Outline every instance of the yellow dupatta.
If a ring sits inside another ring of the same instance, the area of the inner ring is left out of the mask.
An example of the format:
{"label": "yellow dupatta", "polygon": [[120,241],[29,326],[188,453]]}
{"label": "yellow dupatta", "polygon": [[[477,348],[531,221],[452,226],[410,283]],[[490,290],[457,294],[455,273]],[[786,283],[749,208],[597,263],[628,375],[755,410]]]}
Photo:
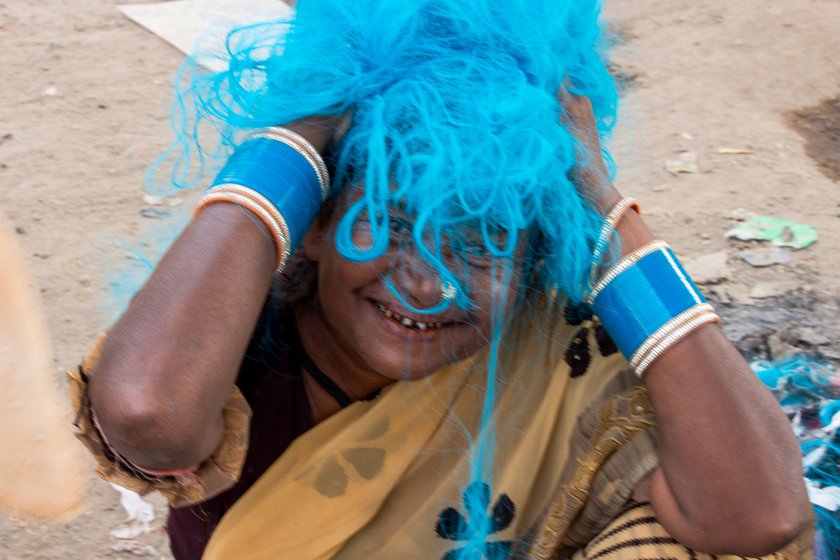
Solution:
{"label": "yellow dupatta", "polygon": [[[203,557],[209,560],[237,558],[313,560],[326,559],[442,558],[464,544],[462,537],[471,520],[463,492],[470,479],[471,453],[477,434],[487,380],[487,355],[481,354],[418,381],[394,383],[373,401],[359,401],[318,425],[295,441],[223,518]],[[494,431],[495,457],[485,503],[480,504],[498,521],[488,540],[492,546],[526,549],[534,542],[559,546],[576,529],[571,522],[556,524],[551,515],[579,516],[585,521],[586,490],[593,486],[598,465],[610,457],[591,446],[575,444],[582,412],[593,408],[605,394],[640,391],[618,352],[604,358],[593,348],[592,361],[584,376],[573,380],[562,356],[578,328],[561,323],[531,322],[516,328],[503,340],[491,426]],[[649,444],[626,483],[630,485],[655,466],[656,458]],[[653,426],[644,397],[633,429],[624,433],[625,440]],[[597,497],[612,505],[628,498],[627,489],[616,498]],[[592,428],[611,441],[610,432],[596,426]]]}

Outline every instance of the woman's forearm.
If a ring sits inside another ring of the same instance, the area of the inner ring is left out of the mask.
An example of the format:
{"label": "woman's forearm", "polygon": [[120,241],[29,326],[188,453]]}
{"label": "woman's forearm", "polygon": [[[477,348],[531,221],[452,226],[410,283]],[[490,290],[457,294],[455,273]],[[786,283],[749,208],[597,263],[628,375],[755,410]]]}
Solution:
{"label": "woman's forearm", "polygon": [[276,263],[273,242],[257,218],[241,207],[221,202],[204,208],[183,232],[109,334],[100,359],[90,379],[91,406],[108,441],[122,456],[142,467],[162,470],[181,468],[203,461],[214,451],[222,436],[222,413],[265,299]]}
{"label": "woman's forearm", "polygon": [[[797,443],[787,420],[771,393],[763,386],[744,360],[716,325],[705,325],[677,344],[655,361],[646,372],[644,378],[654,408],[659,434],[661,469],[651,480],[654,504],[670,521],[669,530],[683,543],[706,549],[713,542],[720,549],[707,552],[736,552],[751,556],[771,552],[793,538],[807,518],[807,504]],[[655,238],[638,215],[630,212],[617,228],[622,240],[622,251],[627,253]]]}

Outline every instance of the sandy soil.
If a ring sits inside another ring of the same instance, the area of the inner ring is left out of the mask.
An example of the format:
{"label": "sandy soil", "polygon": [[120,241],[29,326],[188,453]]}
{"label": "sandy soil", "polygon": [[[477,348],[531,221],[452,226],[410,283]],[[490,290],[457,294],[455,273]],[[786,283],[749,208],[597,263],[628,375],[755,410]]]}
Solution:
{"label": "sandy soil", "polygon": [[[621,121],[612,148],[620,170],[617,180],[624,191],[640,198],[653,227],[687,259],[722,250],[729,256],[727,280],[710,290],[734,306],[784,306],[787,299],[752,301],[748,293],[757,282],[773,283],[806,298],[805,315],[832,303],[840,286],[836,268],[840,262],[840,185],[831,178],[831,165],[837,166],[837,120],[831,121],[831,99],[840,94],[840,4],[833,0],[769,3],[756,0],[650,0],[609,6],[625,41],[616,51],[616,63],[631,80],[625,93]],[[151,227],[167,226],[168,221],[141,216],[143,171],[168,140],[169,83],[182,55],[121,16],[114,1],[0,0],[0,68],[3,82],[0,109],[0,210],[9,218],[29,256],[48,312],[55,353],[55,374],[75,365],[98,332],[113,318],[117,305],[107,295],[115,268],[137,260],[114,243],[115,238],[131,246]],[[95,481],[87,511],[70,524],[52,526],[0,516],[0,559],[167,557],[161,500],[154,531],[136,540],[155,549],[119,552],[120,542],[109,535],[125,518],[116,491]],[[737,208],[813,224],[821,235],[818,245],[794,254],[791,263],[759,270],[748,266],[736,254],[745,244],[724,240],[723,233],[734,225],[730,211]],[[686,149],[697,154],[699,174],[670,175],[662,163]],[[832,336],[817,345],[828,355],[837,352],[838,339]],[[811,126],[791,127],[799,115],[819,115]],[[752,154],[722,155],[719,148],[753,148]],[[813,327],[828,328],[829,318]],[[824,160],[819,165],[808,154]]]}

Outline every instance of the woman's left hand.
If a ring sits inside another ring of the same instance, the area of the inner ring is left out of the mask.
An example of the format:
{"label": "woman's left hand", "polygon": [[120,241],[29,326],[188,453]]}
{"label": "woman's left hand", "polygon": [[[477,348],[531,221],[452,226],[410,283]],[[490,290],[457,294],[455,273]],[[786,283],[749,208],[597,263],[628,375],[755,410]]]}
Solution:
{"label": "woman's left hand", "polygon": [[611,182],[603,154],[597,125],[590,100],[586,97],[573,94],[564,85],[556,94],[561,107],[561,120],[569,128],[571,133],[579,141],[578,161],[573,170],[573,177],[582,193],[593,198],[601,211],[605,214],[622,196]]}
{"label": "woman's left hand", "polygon": [[[682,544],[705,552],[759,556],[776,551],[798,536],[811,514],[804,486],[799,447],[781,408],[718,326],[707,323],[672,347],[649,366],[644,376],[657,423],[660,465],[638,491],[649,497],[660,523]],[[573,172],[581,194],[593,201],[604,215],[623,197],[610,182],[590,101],[562,88],[558,95],[563,111],[563,121],[580,142],[579,161]],[[631,211],[616,226],[624,255],[656,240],[653,234],[639,215]]]}

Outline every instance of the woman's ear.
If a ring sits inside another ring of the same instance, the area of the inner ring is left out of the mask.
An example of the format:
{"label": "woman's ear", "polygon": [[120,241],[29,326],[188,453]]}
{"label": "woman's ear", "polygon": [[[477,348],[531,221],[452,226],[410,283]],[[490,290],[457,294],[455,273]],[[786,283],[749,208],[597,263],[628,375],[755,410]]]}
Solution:
{"label": "woman's ear", "polygon": [[335,234],[335,226],[333,220],[338,202],[334,196],[327,200],[309,229],[304,236],[301,242],[301,247],[309,260],[315,262],[319,261],[320,256],[327,246],[323,245],[331,240],[327,237]]}
{"label": "woman's ear", "polygon": [[319,217],[313,223],[304,236],[301,244],[305,255],[311,261],[318,262],[322,251],[322,246],[326,238],[327,233],[324,220]]}

